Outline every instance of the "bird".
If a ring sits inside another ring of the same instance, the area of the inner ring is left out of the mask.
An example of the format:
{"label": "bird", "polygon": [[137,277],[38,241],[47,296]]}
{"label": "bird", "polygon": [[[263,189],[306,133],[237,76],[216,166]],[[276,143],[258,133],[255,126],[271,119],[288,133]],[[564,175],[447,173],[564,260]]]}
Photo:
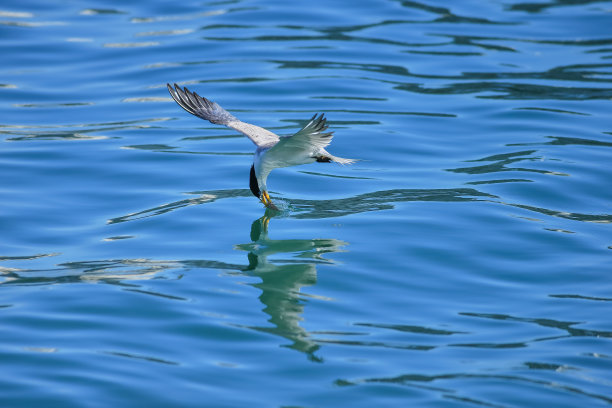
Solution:
{"label": "bird", "polygon": [[295,134],[288,136],[280,136],[264,128],[244,122],[238,119],[218,104],[189,90],[185,86],[181,89],[175,82],[174,87],[167,83],[168,91],[177,104],[189,113],[214,124],[223,125],[242,133],[254,143],[256,147],[253,162],[250,169],[249,187],[253,195],[259,199],[266,207],[278,210],[270,198],[267,186],[267,179],[272,169],[318,162],[335,162],[343,165],[355,163],[358,159],[348,159],[335,156],[325,150],[332,140],[333,132],[325,132],[328,128],[324,114],[316,114]]}

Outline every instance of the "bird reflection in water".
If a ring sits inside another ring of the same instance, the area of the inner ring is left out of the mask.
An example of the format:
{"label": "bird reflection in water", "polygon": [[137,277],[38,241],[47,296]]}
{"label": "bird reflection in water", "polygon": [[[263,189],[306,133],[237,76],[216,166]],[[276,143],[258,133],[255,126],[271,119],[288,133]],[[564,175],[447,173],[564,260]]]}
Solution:
{"label": "bird reflection in water", "polygon": [[[302,239],[274,240],[269,237],[269,224],[274,211],[267,210],[264,216],[254,221],[251,227],[251,243],[237,245],[237,249],[248,251],[249,266],[243,272],[260,278],[262,282],[252,285],[262,291],[259,299],[266,307],[262,310],[270,316],[268,320],[273,326],[248,326],[252,329],[281,336],[293,342],[288,347],[306,353],[310,360],[321,361],[315,354],[319,346],[311,337],[308,331],[301,327],[302,317],[307,300],[301,291],[303,287],[315,285],[317,278],[317,265],[334,263],[322,256],[331,252],[340,252],[347,243],[336,239]],[[293,254],[292,259],[268,259],[273,256],[285,253]],[[296,261],[296,257],[301,259]]]}
{"label": "bird reflection in water", "polygon": [[[317,284],[317,265],[335,263],[323,256],[328,253],[341,252],[348,243],[334,239],[296,239],[276,240],[269,237],[270,220],[280,214],[268,208],[265,215],[251,223],[251,242],[236,245],[237,249],[247,252],[248,263],[238,264],[206,259],[188,260],[119,259],[65,262],[48,269],[0,269],[0,284],[48,284],[90,282],[103,282],[124,287],[131,291],[174,300],[187,300],[176,293],[165,293],[150,289],[142,289],[138,283],[154,278],[169,271],[202,269],[225,270],[258,278],[262,281],[251,285],[261,291],[259,299],[264,305],[263,311],[269,316],[268,322],[272,325],[258,326],[246,325],[242,327],[283,337],[291,342],[287,347],[305,353],[311,361],[322,361],[314,354],[320,347],[308,331],[300,326],[308,298],[326,299],[320,296],[302,293],[301,288]],[[135,219],[156,214],[157,208],[134,214]],[[129,220],[127,216],[114,222],[123,222]],[[281,254],[288,254],[287,258],[278,257]],[[168,208],[178,207],[173,205]]]}

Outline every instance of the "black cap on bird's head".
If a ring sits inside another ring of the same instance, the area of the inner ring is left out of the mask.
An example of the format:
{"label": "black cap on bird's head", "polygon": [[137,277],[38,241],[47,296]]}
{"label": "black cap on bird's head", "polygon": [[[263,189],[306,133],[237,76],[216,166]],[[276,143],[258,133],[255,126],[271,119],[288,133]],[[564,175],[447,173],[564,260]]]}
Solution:
{"label": "black cap on bird's head", "polygon": [[263,204],[268,208],[275,210],[279,210],[277,206],[272,202],[268,193],[266,190],[262,191],[261,190],[257,179],[255,170],[253,164],[250,171],[250,181],[249,183],[250,189],[254,196],[260,199]]}
{"label": "black cap on bird's head", "polygon": [[250,175],[250,180],[249,184],[251,192],[258,198],[261,198],[261,193],[255,172],[254,165],[251,166]]}

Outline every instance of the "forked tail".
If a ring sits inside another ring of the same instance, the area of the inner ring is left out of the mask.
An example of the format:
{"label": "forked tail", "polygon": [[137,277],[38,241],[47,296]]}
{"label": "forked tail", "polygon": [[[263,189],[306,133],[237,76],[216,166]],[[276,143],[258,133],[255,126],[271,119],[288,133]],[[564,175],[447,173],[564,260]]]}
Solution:
{"label": "forked tail", "polygon": [[360,159],[350,159],[334,156],[325,151],[322,155],[316,158],[318,162],[334,162],[339,164],[344,165],[352,164],[358,161],[360,161]]}

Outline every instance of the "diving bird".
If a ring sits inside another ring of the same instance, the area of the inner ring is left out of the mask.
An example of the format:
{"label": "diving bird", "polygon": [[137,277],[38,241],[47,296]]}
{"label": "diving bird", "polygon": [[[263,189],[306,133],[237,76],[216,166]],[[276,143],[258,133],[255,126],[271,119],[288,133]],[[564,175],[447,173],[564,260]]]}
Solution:
{"label": "diving bird", "polygon": [[240,121],[218,104],[190,91],[185,86],[182,90],[176,83],[174,88],[167,84],[167,88],[175,101],[188,112],[198,117],[209,121],[214,124],[224,125],[242,133],[250,139],[256,146],[254,160],[250,170],[250,191],[267,207],[276,209],[269,196],[266,181],[271,171],[276,168],[293,166],[315,162],[334,162],[345,165],[353,163],[357,160],[337,157],[327,152],[325,148],[331,141],[333,132],[324,132],[328,128],[324,114],[319,115],[315,114],[303,128],[291,136],[280,136],[261,127]]}

